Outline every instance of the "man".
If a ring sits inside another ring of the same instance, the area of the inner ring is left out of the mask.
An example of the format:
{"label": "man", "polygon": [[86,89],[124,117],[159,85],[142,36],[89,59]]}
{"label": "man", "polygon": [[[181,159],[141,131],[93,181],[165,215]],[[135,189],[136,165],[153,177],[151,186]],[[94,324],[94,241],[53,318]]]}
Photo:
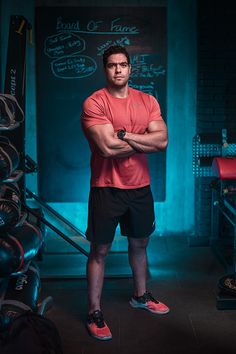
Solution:
{"label": "man", "polygon": [[111,246],[118,223],[120,223],[121,233],[128,237],[128,248],[129,262],[132,270],[134,283],[134,292],[130,302],[131,307],[145,309],[156,314],[165,314],[169,312],[169,308],[154,298],[146,289],[147,258],[146,251],[150,234],[155,230],[155,221],[153,200],[150,188],[150,179],[146,153],[157,152],[166,148],[167,144],[167,128],[161,116],[159,105],[154,97],[140,91],[132,89],[128,84],[131,68],[129,55],[124,47],[118,46],[111,46],[103,53],[103,62],[107,83],[106,87],[95,92],[85,100],[81,117],[83,128],[91,149],[91,187],[89,201],[88,227],[86,233],[88,239],[91,243],[91,247],[87,265],[88,295],[89,312],[87,323],[87,327],[91,335],[97,339],[106,340],[113,338],[111,332],[104,320],[100,305],[104,276],[105,259]]}

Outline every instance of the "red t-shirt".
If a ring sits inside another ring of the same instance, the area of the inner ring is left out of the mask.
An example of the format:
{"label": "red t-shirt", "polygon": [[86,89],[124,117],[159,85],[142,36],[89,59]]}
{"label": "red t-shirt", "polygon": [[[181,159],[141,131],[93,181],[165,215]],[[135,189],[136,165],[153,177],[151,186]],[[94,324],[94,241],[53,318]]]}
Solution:
{"label": "red t-shirt", "polygon": [[144,153],[137,153],[129,157],[121,158],[104,158],[99,154],[95,145],[86,133],[86,129],[94,125],[112,124],[116,133],[120,128],[132,133],[144,134],[150,122],[156,120],[162,120],[159,104],[153,96],[134,89],[129,87],[129,95],[125,98],[117,98],[111,95],[105,87],[95,92],[85,100],[81,117],[82,125],[91,148],[91,187],[115,187],[123,189],[127,189],[140,188],[150,184],[150,178],[147,157]]}

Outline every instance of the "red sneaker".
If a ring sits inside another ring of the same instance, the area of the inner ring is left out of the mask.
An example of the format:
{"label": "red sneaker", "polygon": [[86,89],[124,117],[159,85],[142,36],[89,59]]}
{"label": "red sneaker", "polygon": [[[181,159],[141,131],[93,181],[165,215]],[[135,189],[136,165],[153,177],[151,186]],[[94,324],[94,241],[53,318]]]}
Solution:
{"label": "red sneaker", "polygon": [[134,308],[139,308],[144,309],[150,312],[157,314],[167,314],[170,310],[167,306],[154,298],[150,292],[145,292],[142,296],[136,297],[138,296],[133,296],[130,301],[130,305]]}
{"label": "red sneaker", "polygon": [[108,340],[112,339],[112,335],[110,330],[106,323],[105,323],[102,312],[100,310],[96,310],[91,314],[88,315],[87,323],[87,327],[90,334],[93,337],[100,340]]}

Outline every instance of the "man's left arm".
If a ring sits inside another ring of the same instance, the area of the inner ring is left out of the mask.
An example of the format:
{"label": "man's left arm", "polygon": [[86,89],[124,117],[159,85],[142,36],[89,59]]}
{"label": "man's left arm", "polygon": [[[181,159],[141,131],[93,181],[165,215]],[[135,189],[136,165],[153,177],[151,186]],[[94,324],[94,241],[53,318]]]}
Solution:
{"label": "man's left arm", "polygon": [[144,153],[150,153],[157,152],[163,150],[167,147],[168,141],[168,133],[166,123],[162,120],[156,120],[150,122],[148,126],[147,132],[144,134],[137,134],[126,132],[126,133],[123,139],[125,141],[137,151]]}

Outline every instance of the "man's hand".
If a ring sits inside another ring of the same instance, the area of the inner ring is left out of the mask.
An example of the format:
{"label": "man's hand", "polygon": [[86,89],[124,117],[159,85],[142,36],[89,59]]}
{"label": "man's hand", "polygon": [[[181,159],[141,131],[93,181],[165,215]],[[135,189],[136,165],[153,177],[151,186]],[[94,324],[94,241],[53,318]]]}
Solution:
{"label": "man's hand", "polygon": [[126,132],[125,137],[124,135],[123,141],[127,142],[129,145],[133,147],[136,151],[144,153],[151,153],[163,150],[167,147],[168,141],[168,134],[166,125],[164,121],[162,120],[157,120],[159,121],[154,121],[150,122],[150,123],[147,130],[145,134],[137,134]]}

